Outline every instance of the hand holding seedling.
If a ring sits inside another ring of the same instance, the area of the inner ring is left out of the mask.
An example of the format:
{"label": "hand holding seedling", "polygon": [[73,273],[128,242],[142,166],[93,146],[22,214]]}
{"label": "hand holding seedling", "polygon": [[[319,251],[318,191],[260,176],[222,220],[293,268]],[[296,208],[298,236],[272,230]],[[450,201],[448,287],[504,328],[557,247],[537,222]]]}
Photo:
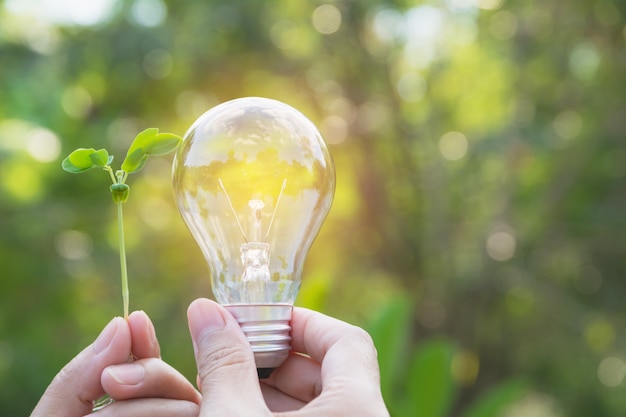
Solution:
{"label": "hand holding seedling", "polygon": [[169,133],[159,133],[158,128],[148,128],[138,134],[132,142],[120,169],[114,172],[111,166],[114,156],[109,154],[106,149],[80,148],[73,151],[62,163],[62,167],[65,171],[77,174],[96,168],[100,168],[108,172],[113,183],[110,187],[113,200],[117,204],[118,220],[118,233],[120,257],[124,317],[128,319],[129,305],[128,278],[127,273],[124,237],[122,205],[128,198],[130,188],[126,183],[128,175],[136,172],[143,168],[149,156],[154,155],[163,155],[174,151],[182,141],[182,137]]}
{"label": "hand holding seedling", "polygon": [[[75,417],[88,416],[183,417],[198,416],[201,397],[190,382],[180,373],[161,359],[160,349],[155,330],[150,318],[143,311],[135,311],[125,320],[119,317],[112,319],[93,343],[78,354],[61,370],[51,383],[33,411],[30,417]],[[98,411],[102,401],[91,402],[106,393],[110,395],[106,408]],[[132,363],[127,362],[130,355],[135,359]]]}

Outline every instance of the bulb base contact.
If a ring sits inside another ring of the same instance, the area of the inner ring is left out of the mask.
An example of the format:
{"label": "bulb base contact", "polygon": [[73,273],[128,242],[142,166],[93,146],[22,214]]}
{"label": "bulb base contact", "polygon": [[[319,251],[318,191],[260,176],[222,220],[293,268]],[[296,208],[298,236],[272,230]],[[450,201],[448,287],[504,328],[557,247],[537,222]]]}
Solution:
{"label": "bulb base contact", "polygon": [[269,377],[272,371],[279,366],[286,360],[291,349],[290,322],[292,315],[293,306],[284,304],[233,304],[224,306],[238,322],[251,346],[254,356],[258,373],[261,379]]}

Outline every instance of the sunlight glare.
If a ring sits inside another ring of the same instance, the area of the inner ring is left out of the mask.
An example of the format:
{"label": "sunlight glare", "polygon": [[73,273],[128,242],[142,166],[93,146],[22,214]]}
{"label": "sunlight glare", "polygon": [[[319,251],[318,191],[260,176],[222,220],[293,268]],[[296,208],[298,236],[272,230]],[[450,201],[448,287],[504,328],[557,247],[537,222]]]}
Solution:
{"label": "sunlight glare", "polygon": [[90,26],[105,22],[111,17],[118,0],[92,0],[88,1],[76,0],[32,0],[28,1],[18,0],[7,0],[4,7],[16,15],[28,15],[50,23],[55,23],[61,25],[67,25]]}

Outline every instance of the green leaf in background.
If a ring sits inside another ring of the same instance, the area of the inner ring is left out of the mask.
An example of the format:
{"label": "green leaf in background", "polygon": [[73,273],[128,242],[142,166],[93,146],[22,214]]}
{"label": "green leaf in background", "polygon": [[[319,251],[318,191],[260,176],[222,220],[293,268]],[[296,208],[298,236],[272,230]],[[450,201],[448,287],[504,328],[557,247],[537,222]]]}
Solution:
{"label": "green leaf in background", "polygon": [[395,299],[388,304],[368,327],[368,331],[373,338],[378,354],[378,359],[380,367],[381,389],[389,408],[393,408],[396,403],[395,397],[399,395],[397,387],[400,372],[406,364],[406,347],[410,338],[410,323],[412,308],[409,299]]}
{"label": "green leaf in background", "polygon": [[451,342],[444,339],[433,339],[421,345],[415,353],[411,364],[408,382],[408,398],[410,402],[406,405],[409,409],[404,411],[401,415],[420,417],[442,417],[446,416],[454,400],[456,389],[451,373],[451,362],[456,346]]}
{"label": "green leaf in background", "polygon": [[510,380],[496,386],[488,391],[468,408],[462,415],[462,417],[498,417],[502,416],[505,410],[516,400],[522,397],[528,390],[526,382],[521,380]]}
{"label": "green leaf in background", "polygon": [[[102,149],[98,151],[92,148],[78,148],[62,161],[62,168],[66,171],[72,173],[80,173],[88,170],[100,165],[93,161],[97,161],[99,163],[103,155],[102,150],[106,154],[106,150]],[[108,160],[108,153],[106,158]]]}

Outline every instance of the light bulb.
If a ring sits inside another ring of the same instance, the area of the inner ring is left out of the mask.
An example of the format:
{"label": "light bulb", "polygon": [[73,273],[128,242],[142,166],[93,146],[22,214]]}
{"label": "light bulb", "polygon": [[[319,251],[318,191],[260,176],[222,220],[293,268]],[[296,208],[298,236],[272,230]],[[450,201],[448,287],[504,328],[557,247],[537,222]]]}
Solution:
{"label": "light bulb", "polygon": [[252,97],[233,100],[219,105],[204,113],[188,130],[174,160],[173,185],[179,210],[208,263],[213,294],[218,302],[226,307],[238,321],[252,347],[259,376],[266,377],[285,360],[290,349],[290,323],[293,305],[300,287],[302,270],[309,249],[331,206],[335,187],[335,173],[333,161],[325,143],[313,123],[297,110],[279,101],[263,98]]}

